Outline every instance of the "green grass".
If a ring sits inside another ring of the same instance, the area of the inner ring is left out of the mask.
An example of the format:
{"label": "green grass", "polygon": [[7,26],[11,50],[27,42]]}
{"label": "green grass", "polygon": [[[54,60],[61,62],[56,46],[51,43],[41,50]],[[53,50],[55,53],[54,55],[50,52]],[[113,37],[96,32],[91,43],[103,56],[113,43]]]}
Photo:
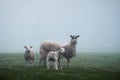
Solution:
{"label": "green grass", "polygon": [[14,54],[6,53],[1,53],[0,56],[0,80],[54,80],[52,79],[57,80],[120,80],[120,53],[78,53],[75,57],[71,59],[70,67],[68,69],[66,65],[66,61],[64,58],[62,61],[63,66],[63,70],[59,70],[57,71],[50,69],[51,70],[46,70],[46,67],[42,66],[42,65],[40,66],[38,65],[39,61],[39,54],[36,53],[35,56],[35,62],[33,67],[25,67],[24,55],[23,53],[19,54],[12,53]]}

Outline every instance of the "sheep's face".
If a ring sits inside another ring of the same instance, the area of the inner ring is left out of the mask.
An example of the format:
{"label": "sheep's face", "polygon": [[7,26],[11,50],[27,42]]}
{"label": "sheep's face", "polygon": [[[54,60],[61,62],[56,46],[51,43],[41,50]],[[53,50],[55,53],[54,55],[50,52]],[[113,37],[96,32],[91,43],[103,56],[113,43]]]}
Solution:
{"label": "sheep's face", "polygon": [[71,39],[71,43],[73,44],[77,44],[77,37],[78,39],[79,35],[70,35]]}
{"label": "sheep's face", "polygon": [[26,50],[26,52],[30,52],[30,51],[32,47],[31,45],[29,49],[27,46],[24,46],[24,47]]}

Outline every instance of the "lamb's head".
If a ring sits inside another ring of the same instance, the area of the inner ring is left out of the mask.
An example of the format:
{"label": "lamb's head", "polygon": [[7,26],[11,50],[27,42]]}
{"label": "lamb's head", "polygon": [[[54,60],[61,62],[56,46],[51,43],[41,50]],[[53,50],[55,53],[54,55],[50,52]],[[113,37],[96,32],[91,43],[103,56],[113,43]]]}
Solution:
{"label": "lamb's head", "polygon": [[65,48],[59,48],[58,53],[61,58],[65,52]]}
{"label": "lamb's head", "polygon": [[70,35],[71,39],[71,44],[74,44],[72,45],[77,44],[77,38],[81,35]]}
{"label": "lamb's head", "polygon": [[30,52],[30,51],[32,47],[31,45],[29,48],[26,46],[23,47],[26,49],[26,52]]}
{"label": "lamb's head", "polygon": [[60,48],[59,51],[60,53],[64,53],[65,52],[65,48]]}

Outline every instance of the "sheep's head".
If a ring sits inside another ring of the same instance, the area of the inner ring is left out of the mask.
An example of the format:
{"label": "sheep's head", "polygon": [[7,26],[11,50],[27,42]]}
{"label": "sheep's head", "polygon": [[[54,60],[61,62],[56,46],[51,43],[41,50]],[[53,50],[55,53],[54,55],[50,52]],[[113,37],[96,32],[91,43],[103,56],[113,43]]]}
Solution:
{"label": "sheep's head", "polygon": [[26,52],[30,52],[30,51],[32,47],[31,45],[29,48],[26,46],[23,47],[26,49]]}
{"label": "sheep's head", "polygon": [[77,44],[77,38],[81,35],[70,35],[71,39],[71,44]]}

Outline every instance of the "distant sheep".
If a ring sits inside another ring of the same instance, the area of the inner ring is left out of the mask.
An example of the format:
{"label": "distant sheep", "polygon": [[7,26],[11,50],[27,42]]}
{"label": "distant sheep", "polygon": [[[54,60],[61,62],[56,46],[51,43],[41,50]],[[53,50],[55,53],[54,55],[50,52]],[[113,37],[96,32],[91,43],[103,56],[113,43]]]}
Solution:
{"label": "distant sheep", "polygon": [[47,68],[48,70],[50,66],[50,62],[51,62],[55,63],[53,65],[53,69],[58,70],[58,64],[62,70],[62,66],[60,62],[60,61],[63,56],[63,54],[65,51],[65,49],[63,48],[58,49],[60,50],[54,51],[50,51],[47,56],[46,62],[47,64]]}
{"label": "distant sheep", "polygon": [[46,41],[41,44],[40,49],[40,60],[39,64],[43,61],[44,61],[44,65],[45,64],[48,52],[52,51],[56,51],[61,47],[65,48],[65,53],[63,55],[67,60],[67,65],[69,68],[70,58],[71,58],[76,55],[76,51],[77,37],[78,39],[79,35],[70,35],[71,39],[70,42],[69,42],[65,44],[61,44],[57,42],[53,41]]}
{"label": "distant sheep", "polygon": [[32,50],[32,46],[31,45],[29,49],[27,46],[24,46],[25,50],[26,48],[24,56],[25,60],[25,64],[28,65],[28,66],[33,64],[34,58],[34,54]]}

